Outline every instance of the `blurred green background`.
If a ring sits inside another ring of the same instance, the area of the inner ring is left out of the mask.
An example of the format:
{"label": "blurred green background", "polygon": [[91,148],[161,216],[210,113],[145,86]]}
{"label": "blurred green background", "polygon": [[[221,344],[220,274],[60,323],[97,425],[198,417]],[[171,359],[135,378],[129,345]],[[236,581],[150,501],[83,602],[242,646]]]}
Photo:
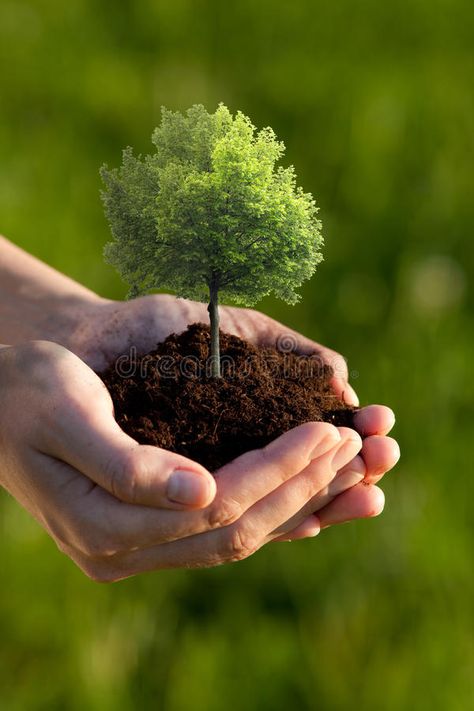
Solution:
{"label": "blurred green background", "polygon": [[467,0],[360,1],[268,0],[134,0],[0,0],[0,230],[10,239],[105,296],[122,298],[126,290],[100,256],[108,235],[99,198],[98,167],[104,162],[117,166],[124,145],[146,152],[163,104],[177,110],[202,101],[210,111],[221,101],[250,115],[258,126],[271,125],[287,146],[286,162],[294,163],[301,184],[318,198],[326,241],[325,260],[296,308],[268,300],[261,308],[347,355],[353,382],[364,402],[382,402],[394,406],[403,461],[383,483],[388,502],[383,517],[325,531],[317,540],[271,546],[241,564],[211,570],[160,572],[104,587],[88,581],[14,502],[1,497],[0,704],[2,711],[163,709],[167,711],[280,710],[460,710],[472,708],[474,674],[472,537],[474,504],[472,425],[474,347],[470,274],[473,256],[474,72],[474,6]]}

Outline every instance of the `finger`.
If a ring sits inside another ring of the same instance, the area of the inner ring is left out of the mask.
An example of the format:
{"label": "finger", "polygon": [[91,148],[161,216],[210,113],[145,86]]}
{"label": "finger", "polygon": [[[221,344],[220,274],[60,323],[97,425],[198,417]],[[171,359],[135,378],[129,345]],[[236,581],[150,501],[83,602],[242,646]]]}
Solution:
{"label": "finger", "polygon": [[395,466],[399,460],[400,456],[400,449],[398,443],[393,438],[389,437],[373,435],[364,439],[361,455],[365,463],[366,469],[365,482],[373,484],[379,481],[383,476],[387,472]]}
{"label": "finger", "polygon": [[[162,510],[158,511],[145,507],[114,507],[113,514],[117,532],[123,545],[142,548],[187,537],[229,525],[242,516],[249,508],[296,475],[311,462],[328,453],[334,455],[336,447],[354,431],[340,427],[343,437],[335,427],[326,423],[305,423],[281,436],[262,449],[246,453],[216,472],[217,494],[211,505],[205,509],[188,512],[185,514]],[[110,508],[111,502],[101,501]]]}
{"label": "finger", "polygon": [[72,403],[60,413],[55,424],[54,440],[44,452],[65,462],[123,502],[180,510],[205,507],[213,500],[216,490],[215,479],[204,467],[185,457],[153,446],[141,445],[124,433],[113,418],[106,401],[90,403]]}
{"label": "finger", "polygon": [[[292,481],[281,486],[274,492],[249,510],[254,516],[258,516],[261,510],[261,519],[265,526],[270,526],[272,521],[279,518],[277,526],[286,526],[289,520],[282,517],[292,509],[292,516],[299,516],[299,523],[306,517],[301,515],[301,511],[310,506],[315,496],[322,490],[329,487],[334,480],[336,473],[355,457],[354,456],[361,450],[362,443],[357,434],[351,428],[339,428],[341,435],[341,441],[337,448],[314,460]],[[271,528],[272,533],[278,533],[275,528]],[[300,501],[301,506],[297,508]]]}
{"label": "finger", "polygon": [[348,372],[347,363],[343,356],[335,351],[320,344],[286,327],[280,323],[266,317],[259,319],[259,315],[254,312],[253,321],[257,320],[257,328],[258,338],[256,339],[253,333],[245,334],[250,340],[258,340],[258,345],[278,347],[281,343],[285,343],[285,350],[291,350],[302,355],[317,355],[321,357],[322,361],[330,366],[333,370],[334,374],[330,381],[337,396],[349,405],[358,406],[359,400],[354,390],[348,381]]}
{"label": "finger", "polygon": [[385,498],[382,490],[376,486],[360,483],[340,495],[318,512],[318,518],[322,529],[337,524],[347,522],[353,519],[372,517],[379,515],[383,511]]}
{"label": "finger", "polygon": [[361,452],[344,467],[340,470],[325,490],[320,492],[311,503],[313,512],[317,511],[327,504],[336,496],[363,480],[367,483],[375,483],[381,479],[383,475],[395,466],[399,459],[400,453],[398,444],[393,438],[376,435],[364,438]]}
{"label": "finger", "polygon": [[321,531],[319,520],[315,514],[311,514],[301,523],[295,528],[287,533],[278,536],[272,539],[272,542],[288,542],[317,536]]}
{"label": "finger", "polygon": [[[340,447],[337,456],[333,458],[330,467],[326,467],[326,470],[319,468],[319,478],[316,469],[313,465],[305,470],[304,474],[310,474],[312,477],[311,485],[313,493],[312,496],[307,496],[303,502],[302,507],[294,512],[292,518],[280,522],[279,528],[272,531],[272,536],[278,535],[286,531],[297,527],[301,522],[318,508],[318,504],[320,497],[326,498],[331,501],[335,494],[330,493],[337,477],[337,472],[349,462],[353,460],[354,456],[362,448],[359,445],[360,440],[354,436],[354,431],[348,428],[339,428],[343,435],[344,445]],[[319,461],[314,464],[320,467]],[[327,473],[332,470],[332,475]],[[324,505],[322,502],[319,507]]]}
{"label": "finger", "polygon": [[382,490],[375,486],[369,486],[360,484],[335,499],[331,505],[318,512],[318,516],[310,515],[296,528],[273,539],[274,542],[290,541],[302,538],[314,537],[324,528],[362,518],[374,517],[380,514],[384,507],[384,495]]}
{"label": "finger", "polygon": [[371,405],[363,408],[356,412],[354,416],[354,425],[356,429],[362,437],[370,435],[385,435],[391,430],[395,423],[395,415],[391,409],[382,405]]}
{"label": "finger", "polygon": [[[162,508],[158,509],[143,505],[124,505],[102,487],[96,487],[91,491],[86,478],[74,483],[74,487],[84,487],[73,491],[69,479],[76,470],[64,464],[59,478],[51,461],[49,467],[56,475],[48,473],[48,480],[53,488],[65,492],[64,503],[60,500],[58,509],[70,507],[71,493],[75,501],[81,501],[76,512],[76,519],[99,540],[109,540],[108,549],[123,553],[132,549],[148,547],[197,534],[230,523],[259,499],[296,473],[310,458],[331,450],[332,443],[342,440],[338,430],[331,425],[319,423],[308,423],[287,433],[273,442],[261,451],[247,453],[222,470],[220,487],[226,496],[220,495],[212,506],[202,510],[180,512]],[[87,502],[82,502],[81,497],[87,493]]]}
{"label": "finger", "polygon": [[332,501],[338,495],[362,481],[366,475],[366,464],[360,452],[347,464],[339,470],[332,481],[325,488],[318,492],[308,504],[302,512],[304,514],[308,514],[315,513]]}
{"label": "finger", "polygon": [[267,541],[267,537],[275,528],[301,508],[312,492],[328,481],[342,464],[350,460],[361,446],[361,439],[350,428],[340,428],[344,430],[342,439],[335,451],[330,450],[309,464],[301,473],[282,484],[278,489],[259,501],[234,523],[216,529],[116,556],[106,561],[106,566],[111,579],[118,579],[149,570],[177,567],[208,567],[244,558],[254,552]]}
{"label": "finger", "polygon": [[318,346],[318,351],[323,360],[332,368],[333,372],[330,382],[335,393],[341,400],[347,404],[355,407],[359,407],[359,399],[355,391],[349,382],[348,369],[346,360],[342,355],[334,351],[323,346]]}
{"label": "finger", "polygon": [[[385,473],[395,466],[400,456],[399,448],[397,442],[391,438],[387,437],[372,436],[365,439],[360,453],[356,456],[345,466],[339,470],[334,478],[325,488],[318,492],[299,513],[284,525],[287,530],[298,526],[305,516],[309,516],[308,520],[311,521],[310,515],[321,510],[342,493],[362,481],[373,484],[380,480]],[[286,536],[281,540],[287,540]]]}
{"label": "finger", "polygon": [[[318,422],[308,422],[283,434],[264,448],[246,453],[223,467],[215,473],[219,493],[214,503],[215,512],[218,519],[224,510],[231,514],[228,518],[234,520],[258,501],[300,472],[310,463],[341,444],[342,439],[346,439],[351,434],[348,428],[337,428],[328,423]],[[231,520],[219,521],[222,526]]]}
{"label": "finger", "polygon": [[356,392],[349,382],[344,382],[337,379],[333,377],[330,382],[333,388],[336,393],[344,403],[350,406],[357,407],[359,406],[359,399]]}
{"label": "finger", "polygon": [[[47,465],[47,480],[53,491],[48,493],[49,510],[56,513],[46,527],[56,538],[71,543],[70,555],[102,550],[105,555],[122,555],[133,549],[151,547],[161,542],[168,542],[184,536],[194,535],[208,528],[207,522],[198,516],[200,512],[179,513],[142,506],[123,505],[101,488],[92,486],[91,482],[71,467],[41,454],[42,460],[34,462],[37,472]],[[305,470],[306,480],[310,479],[315,490],[323,486],[333,475],[339,464],[352,456],[355,447],[360,446],[360,440],[355,446],[351,439],[348,450],[345,444],[354,432],[347,428],[341,428],[341,443],[326,453],[327,460],[332,460],[329,465],[320,459],[316,467],[311,462]],[[303,526],[301,522],[303,515],[300,511],[298,530],[291,535],[292,540],[316,535],[319,530],[319,521],[314,517],[309,517]],[[65,530],[64,514],[67,510],[69,524]],[[320,500],[319,507],[324,505]],[[337,460],[335,454],[339,450]],[[290,526],[288,521],[286,529]]]}
{"label": "finger", "polygon": [[348,369],[346,360],[342,355],[331,349],[304,338],[299,337],[296,344],[296,351],[305,355],[317,354],[325,364],[329,365],[333,372],[330,382],[334,391],[335,395],[347,404],[356,407],[359,405],[359,399],[354,389],[349,383]]}
{"label": "finger", "polygon": [[[83,570],[93,578],[102,582],[113,582],[149,570],[180,567],[206,567],[227,561],[240,560],[255,551],[255,542],[241,530],[228,528],[230,533],[225,541],[221,542],[217,555],[210,541],[222,532],[215,531],[172,542],[121,557],[95,561],[76,551],[67,551]],[[384,509],[384,495],[381,489],[371,485],[359,484],[337,498],[320,512],[317,517],[312,516],[295,530],[273,538],[269,535],[265,542],[291,540],[302,537],[300,534],[315,535],[323,528],[357,519],[378,516]]]}
{"label": "finger", "polygon": [[[252,531],[256,525],[263,531],[268,531],[267,535],[255,546],[255,550],[268,540],[268,534],[272,537],[278,534],[284,525],[295,516],[299,516],[298,526],[301,522],[300,512],[316,492],[327,485],[339,468],[352,459],[357,451],[361,449],[361,442],[358,436],[354,436],[354,431],[348,428],[340,428],[341,440],[337,448],[314,460],[296,477],[282,485],[250,509],[234,526],[244,540],[258,540],[258,535],[251,536],[248,532],[248,526]],[[224,528],[222,536],[226,537],[227,532]]]}
{"label": "finger", "polygon": [[349,383],[349,376],[347,362],[345,358],[337,352],[327,347],[309,340],[305,338],[303,341],[299,340],[297,348],[298,352],[305,354],[310,353],[317,353],[324,363],[330,366],[333,372],[330,382],[336,395],[344,402],[355,407],[359,406],[359,399],[354,389]]}

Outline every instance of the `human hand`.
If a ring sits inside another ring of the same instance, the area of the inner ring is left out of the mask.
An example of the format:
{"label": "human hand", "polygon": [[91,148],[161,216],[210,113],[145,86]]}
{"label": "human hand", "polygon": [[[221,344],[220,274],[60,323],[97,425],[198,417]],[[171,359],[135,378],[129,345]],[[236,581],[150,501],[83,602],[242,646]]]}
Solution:
{"label": "human hand", "polygon": [[[112,401],[103,383],[85,363],[61,346],[48,342],[35,342],[0,350],[0,391],[3,399],[0,414],[0,483],[41,523],[62,550],[92,579],[111,582],[150,569],[209,566],[246,557],[265,544],[289,533],[295,522],[317,493],[329,486],[337,471],[343,471],[362,448],[361,438],[350,428],[337,428],[325,423],[307,423],[288,432],[260,450],[248,452],[211,475],[201,465],[174,453],[137,443],[120,429],[113,417]],[[175,473],[189,482],[181,497],[175,489]],[[327,513],[325,523],[334,522]]]}
{"label": "human hand", "polygon": [[[93,303],[70,339],[64,343],[98,371],[109,364],[133,345],[139,353],[146,353],[172,332],[182,332],[191,322],[208,320],[205,304],[180,299],[167,295],[152,295],[126,302],[99,300]],[[327,514],[333,520],[347,520],[353,517],[374,515],[383,509],[383,494],[374,484],[397,463],[400,454],[397,442],[387,435],[396,421],[390,408],[373,404],[360,410],[355,417],[355,427],[364,440],[362,452],[341,472],[325,493],[321,492],[312,503],[313,511],[319,511],[322,525],[326,525]],[[308,355],[317,354],[335,370],[332,382],[335,392],[349,404],[358,405],[357,396],[349,384],[346,361],[341,355],[299,334],[258,311],[221,306],[221,328],[258,345],[273,346],[282,340],[292,343],[296,352]],[[318,523],[310,517],[306,525],[291,534],[295,538],[306,531],[314,531]],[[342,495],[348,489],[350,493]],[[330,504],[337,495],[337,500]]]}

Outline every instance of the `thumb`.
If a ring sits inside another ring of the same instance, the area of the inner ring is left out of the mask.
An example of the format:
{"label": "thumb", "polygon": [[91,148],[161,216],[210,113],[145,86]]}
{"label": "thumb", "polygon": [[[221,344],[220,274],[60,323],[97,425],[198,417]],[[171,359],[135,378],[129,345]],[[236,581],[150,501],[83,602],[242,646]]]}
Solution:
{"label": "thumb", "polygon": [[154,446],[140,445],[133,441],[130,445],[124,441],[108,446],[104,459],[98,459],[85,463],[84,472],[97,483],[124,502],[171,509],[191,509],[207,507],[216,495],[216,483],[214,477],[196,462],[166,450]]}
{"label": "thumb", "polygon": [[207,507],[216,495],[216,483],[214,478],[204,467],[188,458],[154,446],[140,445],[120,428],[111,414],[96,416],[92,413],[71,409],[57,424],[56,435],[45,453],[60,459],[74,467],[91,480],[123,502],[170,509],[193,509]]}

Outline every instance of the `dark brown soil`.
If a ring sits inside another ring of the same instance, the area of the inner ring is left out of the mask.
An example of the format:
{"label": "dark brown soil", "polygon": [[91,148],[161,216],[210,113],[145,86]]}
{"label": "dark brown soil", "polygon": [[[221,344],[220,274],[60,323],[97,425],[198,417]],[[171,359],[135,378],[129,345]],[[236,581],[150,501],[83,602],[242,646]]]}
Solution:
{"label": "dark brown soil", "polygon": [[340,401],[333,393],[329,382],[333,371],[316,356],[309,357],[280,351],[275,348],[258,348],[235,336],[221,333],[222,379],[209,378],[209,328],[203,324],[192,324],[184,333],[171,335],[152,352],[134,360],[125,355],[101,375],[110,392],[114,403],[116,419],[125,432],[141,443],[156,445],[184,455],[199,462],[212,471],[245,452],[263,446],[289,429],[308,421],[322,421],[352,427],[353,410]]}

